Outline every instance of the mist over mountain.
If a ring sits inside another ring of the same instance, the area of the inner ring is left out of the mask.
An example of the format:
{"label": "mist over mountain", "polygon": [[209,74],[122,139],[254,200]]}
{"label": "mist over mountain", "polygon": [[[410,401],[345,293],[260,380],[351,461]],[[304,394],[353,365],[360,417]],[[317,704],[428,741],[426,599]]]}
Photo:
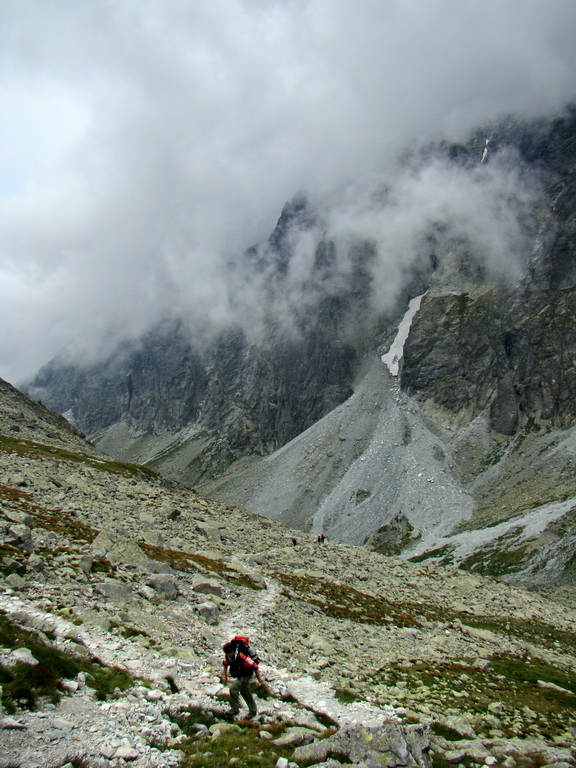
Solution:
{"label": "mist over mountain", "polygon": [[[463,143],[477,126],[499,121],[509,114],[532,118],[555,113],[576,94],[575,68],[576,10],[571,0],[466,3],[429,0],[395,3],[312,0],[217,0],[209,5],[129,0],[119,5],[88,0],[80,6],[72,0],[26,0],[0,8],[0,85],[4,107],[0,148],[0,323],[11,331],[0,338],[1,375],[17,385],[32,377],[45,362],[66,349],[71,360],[102,361],[123,341],[134,342],[168,317],[189,317],[197,335],[200,324],[218,332],[238,322],[245,332],[261,333],[264,303],[252,270],[245,274],[236,259],[253,245],[266,242],[286,201],[303,189],[318,226],[306,236],[318,242],[325,228],[345,239],[371,237],[378,242],[381,275],[375,310],[387,305],[417,253],[428,220],[446,220],[445,208],[455,208],[460,222],[472,220],[485,245],[492,231],[491,258],[497,260],[510,251],[511,221],[499,217],[497,198],[516,184],[513,171],[465,176],[436,162],[412,174],[396,162],[400,153],[437,142]],[[303,232],[285,289],[275,296],[277,314],[289,315],[314,251]],[[338,247],[340,277],[349,274],[349,242]],[[374,200],[390,195],[387,221]],[[473,159],[481,158],[489,132],[481,135]]]}
{"label": "mist over mountain", "polygon": [[[22,0],[0,4],[0,401],[0,729],[4,760],[44,768],[89,765],[179,766],[245,760],[262,766],[351,764],[365,766],[560,768],[576,765],[576,98],[576,4],[571,0],[416,0],[397,2],[334,0],[86,1]],[[257,690],[258,719],[232,721],[220,678],[222,644],[237,633],[248,635],[261,656],[266,686]]]}
{"label": "mist over mountain", "polygon": [[[466,142],[430,144],[404,154],[390,177],[317,206],[302,192],[285,205],[271,236],[229,264],[236,320],[220,332],[190,316],[169,318],[136,342],[121,344],[104,362],[81,367],[57,359],[43,369],[27,389],[53,408],[65,414],[101,448],[118,457],[147,464],[206,493],[308,531],[323,532],[339,541],[370,544],[382,551],[458,564],[476,557],[475,568],[529,581],[560,582],[573,580],[571,552],[573,483],[574,369],[574,204],[575,110],[570,106],[559,116],[536,120],[509,119],[475,131]],[[390,349],[410,299],[421,296],[394,370],[377,359]],[[513,539],[516,555],[504,568],[496,565],[495,558]],[[547,545],[536,557],[536,542],[545,530]],[[488,526],[491,536],[477,535]]]}

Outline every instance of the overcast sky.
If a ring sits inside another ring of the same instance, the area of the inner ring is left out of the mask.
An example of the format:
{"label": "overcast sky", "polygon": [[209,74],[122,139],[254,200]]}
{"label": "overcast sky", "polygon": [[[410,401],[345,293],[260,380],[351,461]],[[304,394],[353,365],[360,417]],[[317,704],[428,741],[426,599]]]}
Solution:
{"label": "overcast sky", "polygon": [[462,136],[468,129],[510,111],[533,115],[558,109],[576,94],[576,0],[101,0],[0,0],[0,376],[17,384],[78,337],[94,349],[115,334],[137,333],[177,303],[216,317],[222,308],[223,261],[270,234],[285,201],[301,188],[319,199],[349,181],[380,176],[396,152],[413,139]]}

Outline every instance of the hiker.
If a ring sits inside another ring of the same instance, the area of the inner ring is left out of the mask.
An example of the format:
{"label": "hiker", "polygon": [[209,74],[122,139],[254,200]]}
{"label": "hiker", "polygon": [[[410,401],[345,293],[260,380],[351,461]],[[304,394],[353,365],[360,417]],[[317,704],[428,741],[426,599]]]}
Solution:
{"label": "hiker", "polygon": [[323,533],[322,533],[318,535],[317,539],[317,543],[322,544],[324,543],[325,539],[325,537]]}
{"label": "hiker", "polygon": [[237,716],[240,710],[240,694],[247,704],[250,718],[255,718],[257,714],[257,706],[254,698],[250,690],[250,681],[254,673],[261,686],[265,683],[258,669],[259,659],[255,651],[250,647],[248,638],[237,636],[223,646],[225,657],[223,661],[223,671],[222,680],[224,684],[228,684],[228,674],[233,678],[229,685],[231,714]]}
{"label": "hiker", "polygon": [[297,539],[294,537],[292,537],[291,540],[293,546],[295,547],[297,544]]}

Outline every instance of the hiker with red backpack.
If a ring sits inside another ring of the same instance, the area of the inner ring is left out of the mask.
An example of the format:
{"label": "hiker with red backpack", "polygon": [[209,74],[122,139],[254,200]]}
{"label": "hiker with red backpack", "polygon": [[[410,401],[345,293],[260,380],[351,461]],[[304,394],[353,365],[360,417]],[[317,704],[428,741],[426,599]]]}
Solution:
{"label": "hiker with red backpack", "polygon": [[229,683],[231,715],[236,716],[240,710],[240,694],[247,704],[250,718],[255,718],[257,714],[257,706],[254,698],[250,690],[250,681],[254,673],[260,685],[264,685],[264,681],[259,672],[259,659],[257,653],[251,648],[247,637],[237,636],[223,646],[225,657],[223,661],[223,668],[222,682],[227,685],[229,674],[233,679]]}

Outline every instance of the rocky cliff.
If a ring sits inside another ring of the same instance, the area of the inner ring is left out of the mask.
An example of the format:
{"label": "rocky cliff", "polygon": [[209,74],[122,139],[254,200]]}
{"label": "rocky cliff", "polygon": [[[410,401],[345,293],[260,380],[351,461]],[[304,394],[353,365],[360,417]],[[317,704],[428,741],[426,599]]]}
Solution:
{"label": "rocky cliff", "polygon": [[[271,272],[269,308],[265,310],[264,336],[257,342],[238,326],[201,341],[195,329],[179,319],[166,321],[137,342],[122,344],[106,362],[86,367],[66,365],[57,360],[45,366],[27,389],[36,397],[68,417],[108,452],[141,461],[151,461],[166,473],[192,483],[215,475],[236,458],[251,453],[265,455],[281,446],[331,410],[351,393],[351,383],[358,356],[358,330],[351,314],[359,309],[345,290],[324,295],[311,284],[302,288],[310,293],[310,312],[294,314],[289,329],[283,328],[273,314],[276,297],[284,291],[284,271],[289,252],[290,227],[304,227],[305,202],[298,198],[285,208],[265,249],[248,251],[242,266],[252,276],[266,270]],[[313,279],[326,280],[330,265],[327,246],[318,245]],[[353,277],[361,293],[363,254],[357,254]]]}
{"label": "rocky cliff", "polygon": [[[262,323],[257,334],[235,327],[204,344],[182,320],[170,320],[134,345],[126,345],[104,363],[88,368],[51,363],[28,389],[53,408],[68,415],[102,449],[119,458],[144,463],[216,497],[308,531],[324,531],[341,542],[363,543],[410,557],[432,557],[509,577],[558,582],[573,580],[571,502],[575,497],[573,438],[576,378],[574,201],[575,109],[556,117],[528,123],[510,119],[478,132],[465,143],[427,146],[405,160],[417,175],[442,166],[444,182],[469,173],[493,193],[473,205],[493,205],[492,232],[482,237],[438,209],[414,247],[419,253],[404,266],[393,297],[383,302],[392,276],[377,268],[377,244],[360,236],[340,238],[329,229],[330,217],[299,196],[286,206],[271,237],[232,265],[239,292],[258,281]],[[403,347],[397,377],[372,362],[389,348],[410,297],[425,294]],[[302,238],[310,240],[313,256],[304,275],[297,270]],[[505,565],[495,563],[501,545],[508,549],[512,538],[516,555]],[[392,195],[384,183],[376,199],[383,218]],[[537,541],[545,540],[551,568],[543,568]],[[487,134],[490,138],[486,164],[481,162]],[[490,187],[493,178],[504,178],[506,183]]]}
{"label": "rocky cliff", "polygon": [[[576,764],[576,614],[568,592],[557,591],[555,598],[452,568],[412,563],[327,539],[325,543],[244,510],[208,500],[141,467],[112,461],[80,438],[61,419],[0,381],[0,643],[2,761],[23,766],[178,766],[231,764],[331,768],[338,765],[437,767],[457,762],[472,766],[570,766]],[[256,689],[259,719],[231,721],[220,676],[222,643],[236,633],[248,635],[261,656],[266,688]]]}

